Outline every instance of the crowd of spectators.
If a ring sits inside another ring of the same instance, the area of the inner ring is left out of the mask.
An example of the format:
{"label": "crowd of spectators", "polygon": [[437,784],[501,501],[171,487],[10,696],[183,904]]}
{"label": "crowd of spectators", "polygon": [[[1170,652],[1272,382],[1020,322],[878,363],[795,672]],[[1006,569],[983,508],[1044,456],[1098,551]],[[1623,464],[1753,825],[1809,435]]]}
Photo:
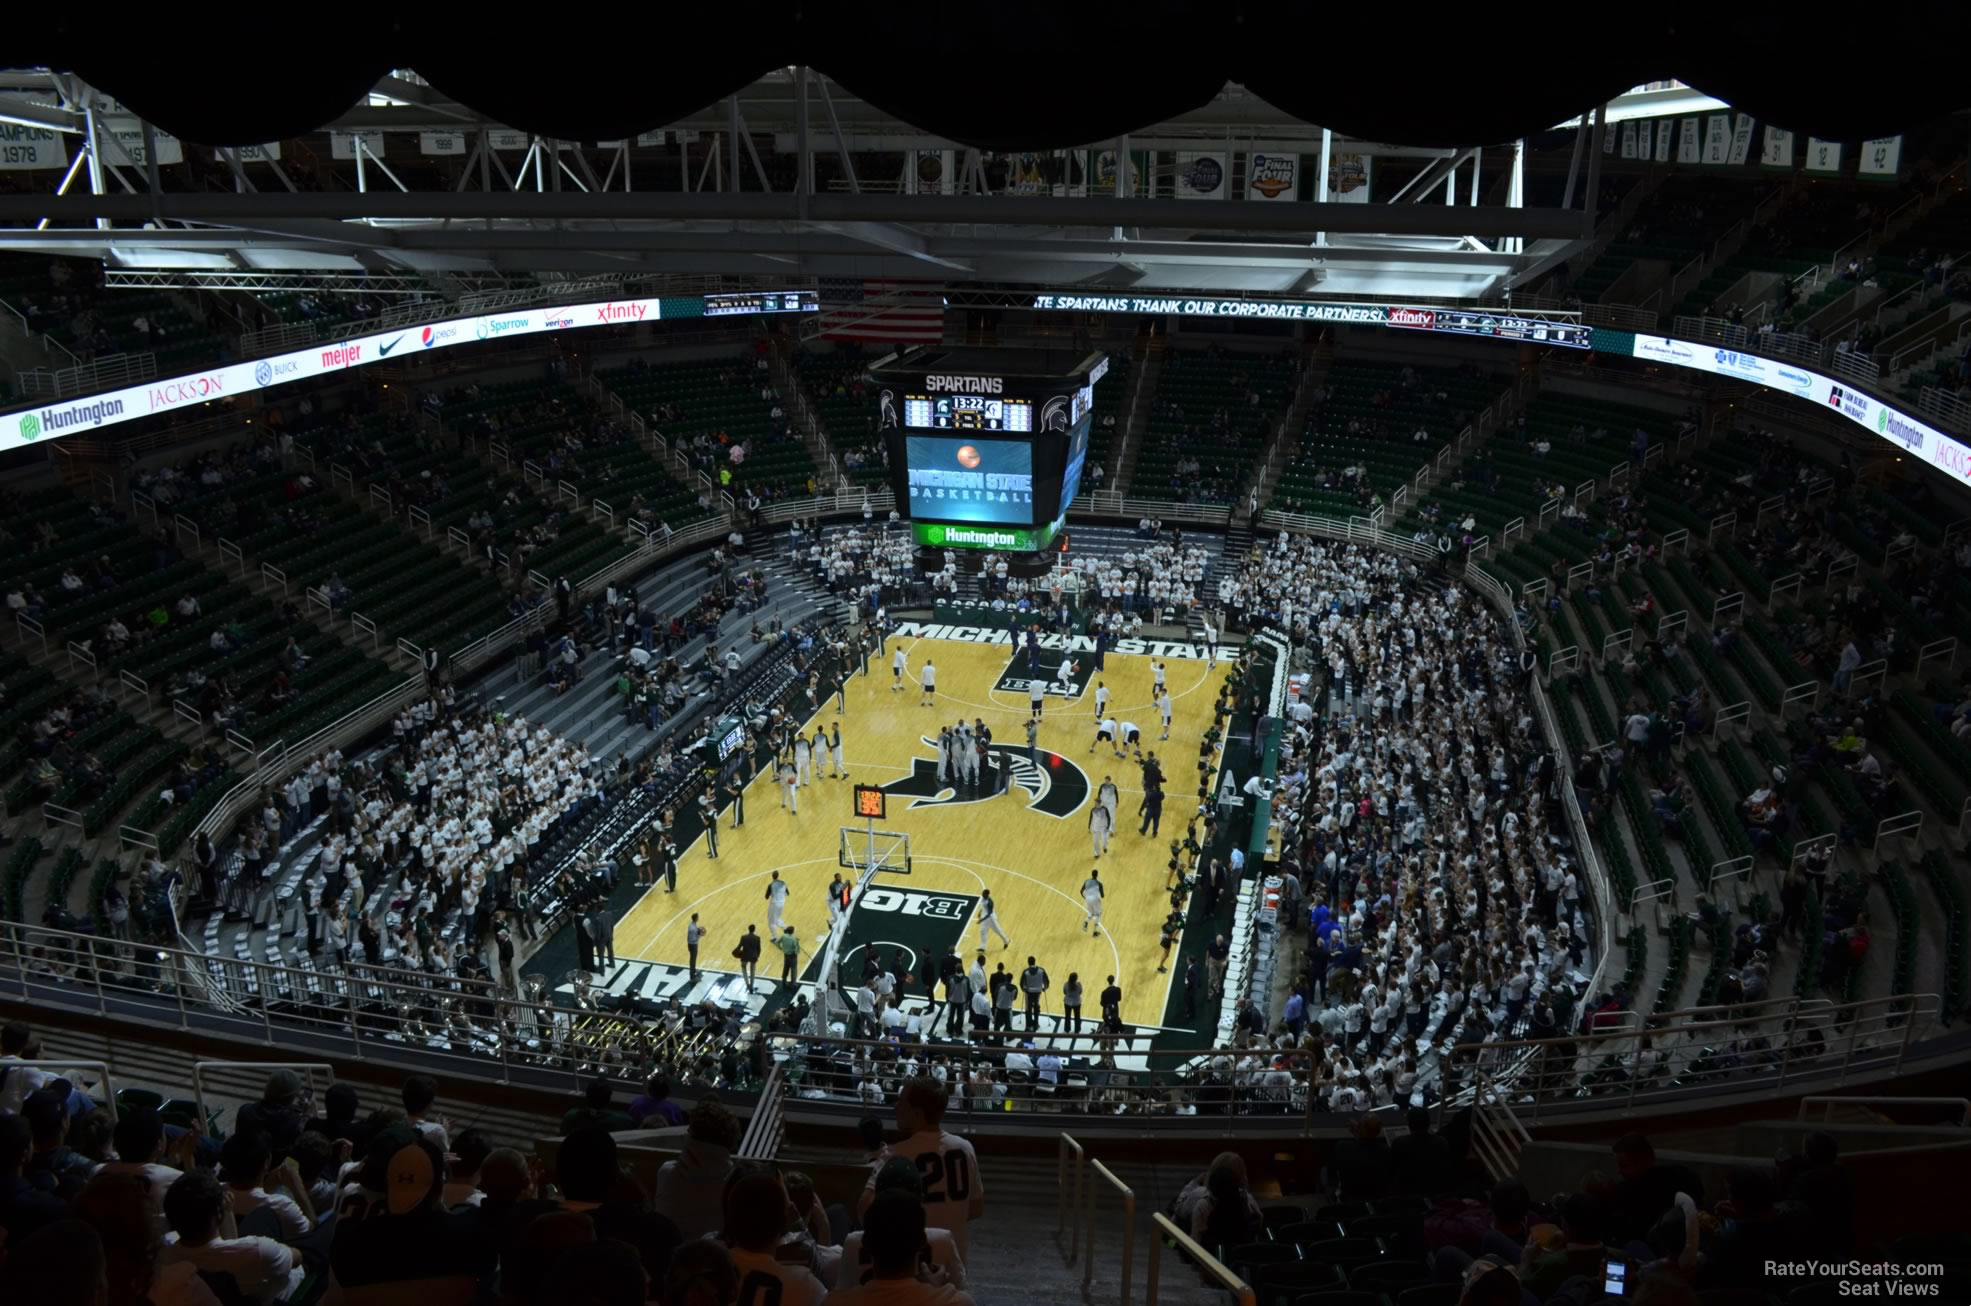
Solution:
{"label": "crowd of spectators", "polygon": [[1271,626],[1288,633],[1297,684],[1271,808],[1280,832],[1283,921],[1306,930],[1297,1019],[1275,1037],[1312,1076],[1316,1095],[1328,1110],[1432,1101],[1491,1068],[1484,1055],[1450,1066],[1441,1055],[1452,1047],[1551,1034],[1571,1027],[1589,938],[1583,890],[1559,807],[1555,758],[1525,698],[1527,671],[1503,623],[1473,594],[1391,554],[1283,534],[1226,579],[1224,593],[1235,627]]}

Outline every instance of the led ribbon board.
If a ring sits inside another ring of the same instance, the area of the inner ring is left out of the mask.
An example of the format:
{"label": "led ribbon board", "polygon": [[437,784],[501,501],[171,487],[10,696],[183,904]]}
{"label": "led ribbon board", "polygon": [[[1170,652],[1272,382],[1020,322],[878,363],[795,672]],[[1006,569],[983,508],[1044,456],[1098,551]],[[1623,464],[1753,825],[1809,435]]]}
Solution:
{"label": "led ribbon board", "polygon": [[605,301],[560,307],[516,309],[386,331],[86,396],[47,402],[0,412],[0,452],[310,379],[351,368],[404,359],[429,350],[554,331],[710,316],[818,311],[818,297],[813,290]]}

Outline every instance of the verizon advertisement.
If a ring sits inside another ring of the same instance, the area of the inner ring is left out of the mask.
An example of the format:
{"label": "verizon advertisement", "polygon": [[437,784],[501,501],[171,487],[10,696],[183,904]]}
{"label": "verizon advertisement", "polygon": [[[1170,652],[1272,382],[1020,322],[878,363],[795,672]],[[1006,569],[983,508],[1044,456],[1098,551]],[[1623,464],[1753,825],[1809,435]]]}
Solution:
{"label": "verizon advertisement", "polygon": [[1960,482],[1971,482],[1971,447],[1845,383],[1794,363],[1770,359],[1737,350],[1650,335],[1637,334],[1632,352],[1635,358],[1758,383],[1832,410],[1880,437],[1896,443]]}
{"label": "verizon advertisement", "polygon": [[[555,307],[504,310],[491,314],[403,328],[101,393],[0,412],[0,450],[12,449],[169,412],[188,409],[354,367],[400,360],[429,350],[559,330],[626,325],[661,320],[663,300],[652,298]],[[754,312],[819,311],[815,291],[767,294],[747,306]],[[675,298],[668,301],[672,318],[703,316],[703,300]]]}

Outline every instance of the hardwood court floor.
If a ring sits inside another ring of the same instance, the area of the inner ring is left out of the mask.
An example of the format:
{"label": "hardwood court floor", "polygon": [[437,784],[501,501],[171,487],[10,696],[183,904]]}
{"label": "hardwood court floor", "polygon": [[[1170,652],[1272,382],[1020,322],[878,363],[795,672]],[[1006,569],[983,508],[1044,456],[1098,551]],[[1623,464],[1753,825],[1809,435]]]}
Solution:
{"label": "hardwood court floor", "polygon": [[[1060,985],[1075,971],[1085,986],[1085,1017],[1099,1017],[1098,994],[1111,973],[1123,987],[1125,1022],[1162,1026],[1173,975],[1157,974],[1159,929],[1166,914],[1169,843],[1184,834],[1185,815],[1195,810],[1197,751],[1229,664],[1163,657],[1174,710],[1170,741],[1158,740],[1162,724],[1153,703],[1152,656],[1111,654],[1077,699],[1048,696],[1039,737],[1045,779],[1024,760],[1028,693],[995,687],[1008,668],[1006,646],[894,636],[864,674],[851,677],[840,717],[831,696],[815,719],[825,727],[841,721],[847,780],[817,778],[800,792],[797,814],[779,805],[769,777],[755,777],[746,792],[744,827],[733,830],[729,808],[721,817],[718,859],[709,859],[703,836],[681,853],[677,892],[648,891],[615,927],[618,957],[681,966],[686,963],[685,927],[694,911],[707,931],[699,958],[705,970],[737,970],[730,951],[749,923],[767,935],[765,888],[774,869],[791,885],[784,918],[803,939],[803,975],[826,937],[826,888],[837,869],[841,827],[853,824],[852,783],[918,788],[919,794],[890,793],[885,828],[911,835],[912,875],[880,875],[871,887],[902,890],[883,899],[887,910],[922,911],[919,895],[952,895],[932,907],[956,918],[943,936],[957,938],[968,965],[978,942],[976,895],[989,888],[1012,946],[989,940],[988,971],[1002,959],[1016,976],[1031,953],[1048,970],[1054,986],[1042,1006],[1058,1015]],[[936,748],[923,737],[961,719],[984,718],[999,745],[1017,746],[1009,791],[984,799],[948,789],[934,797]],[[1138,835],[1141,772],[1134,758],[1118,759],[1107,745],[1091,754],[1094,692],[1099,679],[1114,693],[1109,714],[1140,726],[1144,751],[1157,753],[1167,779],[1161,835]],[[1112,776],[1120,792],[1117,826],[1107,855],[1092,857],[1088,811],[1105,776]],[[1103,935],[1085,932],[1080,886],[1094,865],[1107,887]],[[920,669],[936,662],[936,706],[921,706]],[[862,905],[850,937],[884,939]],[[769,943],[758,967],[762,981],[779,976],[781,959]],[[900,689],[892,689],[891,660],[901,646],[910,660]],[[1043,676],[1062,656],[1042,649]]]}

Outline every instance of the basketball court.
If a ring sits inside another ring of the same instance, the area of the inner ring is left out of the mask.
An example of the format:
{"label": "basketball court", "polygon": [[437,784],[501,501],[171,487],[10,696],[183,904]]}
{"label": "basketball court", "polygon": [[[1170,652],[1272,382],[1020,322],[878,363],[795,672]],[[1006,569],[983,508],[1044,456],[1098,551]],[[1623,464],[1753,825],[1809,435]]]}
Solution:
{"label": "basketball court", "polygon": [[[927,996],[925,976],[949,945],[969,964],[978,951],[980,898],[989,890],[1011,946],[992,936],[986,949],[989,972],[1002,960],[1016,976],[1033,954],[1052,978],[1042,1035],[1054,1030],[1061,985],[1077,971],[1086,990],[1084,1018],[1099,1017],[1098,995],[1112,973],[1123,988],[1125,1024],[1162,1027],[1184,1007],[1168,1001],[1174,975],[1157,973],[1159,929],[1168,910],[1167,861],[1195,805],[1197,752],[1230,663],[1209,667],[1202,646],[1141,642],[1144,653],[1110,653],[1095,672],[1092,652],[1073,652],[1083,665],[1065,689],[1055,681],[1063,644],[1042,648],[1033,675],[1050,681],[1034,759],[1024,745],[1030,704],[1025,652],[1014,663],[1000,633],[906,624],[846,687],[846,710],[839,714],[832,696],[808,727],[841,725],[847,779],[816,777],[798,792],[799,811],[782,806],[770,776],[755,777],[746,791],[745,824],[733,830],[731,809],[722,816],[716,860],[701,836],[681,853],[677,892],[650,889],[615,926],[618,966],[601,987],[649,998],[745,995],[731,951],[749,924],[763,937],[755,1009],[772,997],[782,960],[768,936],[766,889],[775,870],[790,887],[782,920],[799,932],[803,983],[812,1001],[829,932],[828,888],[836,873],[853,882],[876,858],[843,928],[838,969],[848,991],[861,981],[864,950],[880,949],[914,1006]],[[1142,752],[1156,755],[1166,775],[1161,833],[1138,835],[1141,770],[1135,756],[1117,758],[1110,744],[1094,749],[1096,684],[1113,691],[1108,715],[1140,727]],[[994,737],[981,784],[971,787],[938,777],[937,729],[960,720],[984,722]],[[1093,857],[1088,818],[1100,784],[1111,777],[1120,792],[1115,830],[1106,856]],[[1080,888],[1094,866],[1106,886],[1103,933],[1087,931]],[[856,784],[883,788],[885,820],[859,822],[853,807]],[[1168,742],[1153,702],[1153,662],[1163,662],[1174,713]],[[694,912],[705,929],[697,981],[687,972],[686,926]],[[936,705],[922,707],[921,671],[928,660],[936,667]],[[893,680],[891,662],[900,646],[909,660],[902,680]]]}

